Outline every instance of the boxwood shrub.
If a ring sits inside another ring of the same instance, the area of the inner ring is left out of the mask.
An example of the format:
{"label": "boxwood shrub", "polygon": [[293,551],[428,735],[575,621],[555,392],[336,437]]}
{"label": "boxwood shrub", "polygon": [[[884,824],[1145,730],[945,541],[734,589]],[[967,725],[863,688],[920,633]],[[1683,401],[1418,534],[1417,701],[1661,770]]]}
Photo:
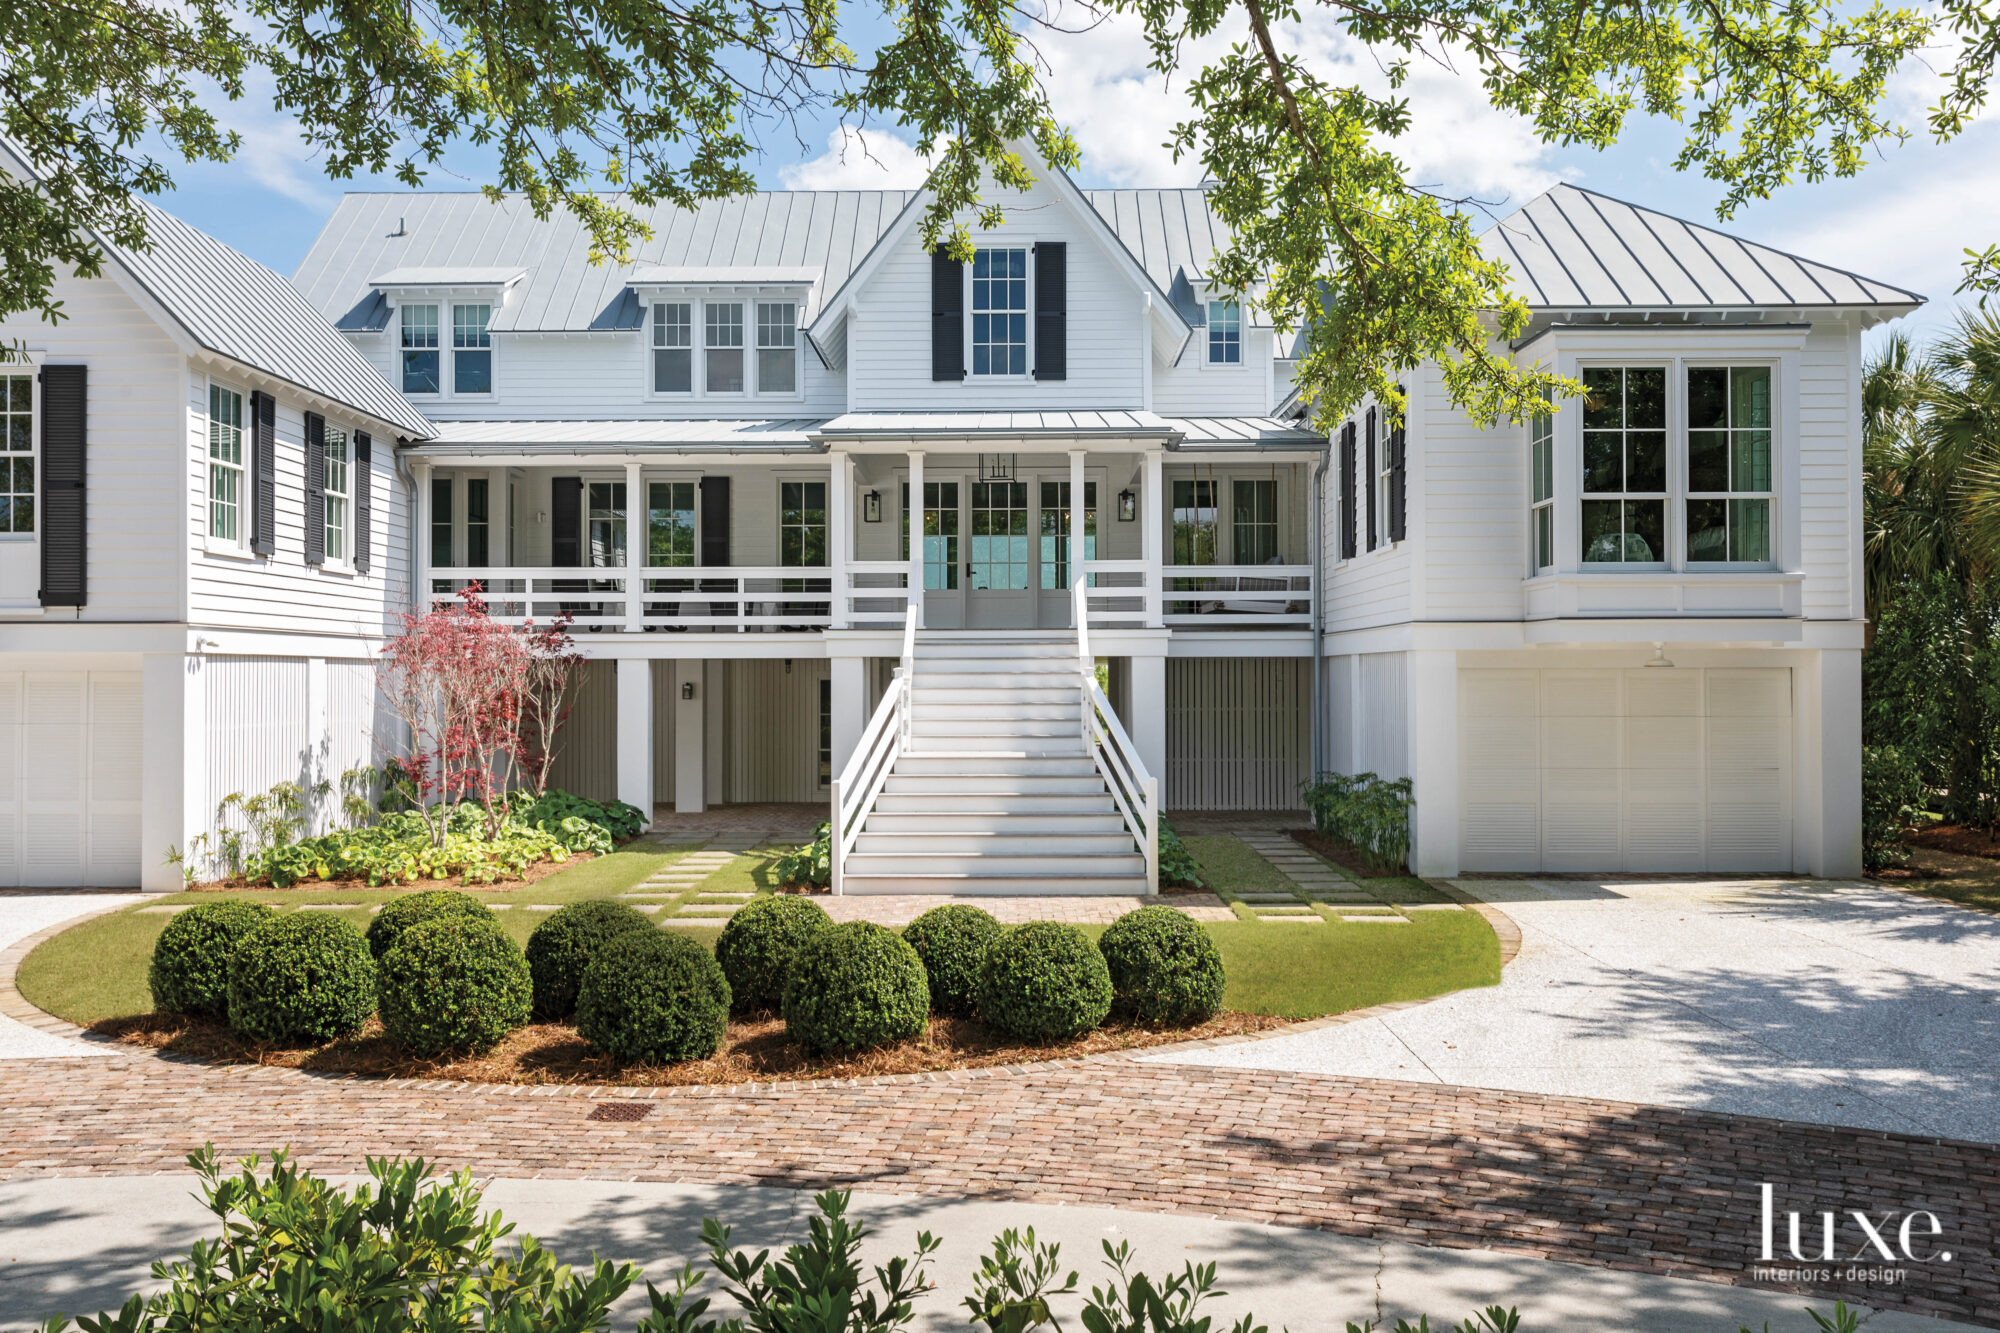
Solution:
{"label": "boxwood shrub", "polygon": [[377,976],[378,1011],[386,1032],[414,1055],[427,1058],[452,1050],[483,1051],[529,1021],[532,995],[529,966],[521,950],[495,921],[462,916],[439,916],[413,924],[379,960]]}
{"label": "boxwood shrub", "polygon": [[814,935],[795,955],[783,997],[783,1013],[788,1037],[813,1053],[864,1050],[914,1037],[924,1030],[932,1001],[923,963],[914,948],[894,931],[877,924],[859,921],[830,926]]}
{"label": "boxwood shrub", "polygon": [[1104,957],[1090,939],[1074,926],[1050,922],[1031,922],[1007,930],[987,949],[981,972],[978,1009],[983,1020],[1018,1040],[1040,1042],[1065,1041],[1098,1026],[1109,1013],[1114,995]]}
{"label": "boxwood shrub", "polygon": [[922,961],[929,987],[932,1011],[944,1015],[971,1017],[976,1014],[980,969],[986,950],[1003,932],[997,920],[981,908],[964,904],[950,904],[929,909],[913,919],[902,934]]}
{"label": "boxwood shrub", "polygon": [[227,1014],[230,1025],[251,1038],[279,1045],[303,1045],[326,1041],[358,1030],[375,1007],[374,962],[363,935],[344,919],[327,913],[301,912],[274,916],[258,925],[240,941],[230,960]]}
{"label": "boxwood shrub", "polygon": [[1122,916],[1104,931],[1097,943],[1107,966],[1114,994],[1114,1013],[1147,1024],[1185,1024],[1205,1021],[1220,1010],[1226,977],[1220,951],[1207,930],[1184,913],[1163,905],[1148,905]]}
{"label": "boxwood shrub", "polygon": [[528,938],[525,955],[532,979],[534,1016],[547,1022],[568,1019],[575,1013],[578,989],[586,967],[605,945],[620,935],[657,930],[655,923],[644,914],[625,904],[596,898],[562,907],[536,926]]}
{"label": "boxwood shrub", "polygon": [[731,988],[714,956],[687,937],[656,930],[645,933],[627,933],[611,939],[585,969],[578,991],[576,1018],[578,1033],[594,1048],[623,1063],[656,1064],[706,1058],[718,1050],[726,1028],[731,999]]}
{"label": "boxwood shrub", "polygon": [[191,1015],[221,1017],[227,1012],[228,961],[237,944],[259,924],[275,914],[264,904],[235,900],[224,900],[194,905],[172,916],[155,943],[147,976],[156,1010]]}
{"label": "boxwood shrub", "polygon": [[429,890],[402,895],[388,901],[374,917],[366,932],[368,946],[376,960],[382,958],[395,943],[400,934],[418,922],[443,917],[471,918],[492,922],[498,920],[487,905],[474,895],[456,890]]}
{"label": "boxwood shrub", "polygon": [[833,924],[824,909],[805,897],[783,895],[753,899],[732,916],[716,942],[715,955],[728,981],[733,999],[733,1011],[741,1015],[779,1008],[795,955],[811,938]]}

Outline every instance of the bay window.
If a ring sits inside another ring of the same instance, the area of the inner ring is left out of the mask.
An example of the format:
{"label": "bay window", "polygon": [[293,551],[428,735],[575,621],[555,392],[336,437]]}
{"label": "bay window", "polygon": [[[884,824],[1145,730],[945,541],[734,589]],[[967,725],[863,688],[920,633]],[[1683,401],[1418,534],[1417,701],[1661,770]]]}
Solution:
{"label": "bay window", "polygon": [[[209,398],[209,538],[230,545],[244,545],[248,534],[246,498],[248,494],[244,470],[244,408],[241,394],[211,383]],[[7,447],[10,452],[21,447],[10,430]],[[27,376],[8,376],[9,382],[27,383]],[[18,413],[9,411],[10,428]]]}
{"label": "bay window", "polygon": [[1530,449],[1532,474],[1531,521],[1535,569],[1549,568],[1555,561],[1554,508],[1554,416],[1551,393],[1545,389],[1542,394],[1545,410],[1535,416],[1530,422]]}
{"label": "bay window", "polygon": [[1690,367],[1687,372],[1688,445],[1687,558],[1691,562],[1769,562],[1771,555],[1772,460],[1771,375],[1767,367],[1738,366],[1734,367]]}
{"label": "bay window", "polygon": [[1660,367],[1586,368],[1584,375],[1581,529],[1582,563],[1665,563],[1667,491],[1666,370]]}

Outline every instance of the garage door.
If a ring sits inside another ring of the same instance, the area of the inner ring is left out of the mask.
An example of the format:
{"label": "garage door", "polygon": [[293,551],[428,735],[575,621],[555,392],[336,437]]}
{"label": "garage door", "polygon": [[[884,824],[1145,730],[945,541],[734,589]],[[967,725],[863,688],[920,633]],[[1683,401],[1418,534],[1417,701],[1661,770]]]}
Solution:
{"label": "garage door", "polygon": [[139,673],[75,672],[0,673],[0,883],[9,886],[136,886],[139,880],[141,681]]}
{"label": "garage door", "polygon": [[1463,870],[1630,871],[1789,871],[1791,867],[1791,695],[1788,669],[1627,669],[1623,670],[1466,670],[1460,672],[1461,866]]}

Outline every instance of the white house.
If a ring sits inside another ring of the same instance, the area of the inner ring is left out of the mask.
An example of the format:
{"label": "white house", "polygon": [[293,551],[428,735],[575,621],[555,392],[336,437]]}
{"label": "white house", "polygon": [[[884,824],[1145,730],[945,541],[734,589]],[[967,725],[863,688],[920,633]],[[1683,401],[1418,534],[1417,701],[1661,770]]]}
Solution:
{"label": "white house", "polygon": [[162,214],[151,254],[112,252],[103,279],[62,283],[69,320],[0,329],[24,345],[13,541],[0,547],[0,883],[178,882],[160,855],[211,826],[223,795],[350,768],[379,753],[369,658],[404,607],[478,583],[505,617],[573,617],[590,670],[561,762],[563,785],[653,808],[767,801],[826,803],[839,817],[843,892],[1143,888],[1158,809],[1289,809],[1315,767],[1413,778],[1420,873],[1539,868],[1854,871],[1859,867],[1860,336],[1914,306],[1919,297],[1565,186],[1536,199],[1489,234],[1537,316],[1511,355],[1584,380],[1593,397],[1532,428],[1472,429],[1427,368],[1409,376],[1406,426],[1366,406],[1330,441],[1309,428],[1291,397],[1290,341],[1204,276],[1221,235],[1199,190],[1085,192],[1049,171],[963,265],[920,244],[921,196],[894,192],[775,193],[655,213],[639,263],[592,267],[577,224],[475,194],[353,194],[342,201],[289,284]]}

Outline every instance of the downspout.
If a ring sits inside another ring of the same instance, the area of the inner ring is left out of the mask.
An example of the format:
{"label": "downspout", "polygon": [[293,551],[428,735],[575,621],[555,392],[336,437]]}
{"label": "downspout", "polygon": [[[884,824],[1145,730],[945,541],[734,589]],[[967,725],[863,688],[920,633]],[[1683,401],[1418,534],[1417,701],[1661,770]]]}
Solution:
{"label": "downspout", "polygon": [[1310,781],[1317,781],[1326,770],[1324,762],[1324,709],[1322,596],[1325,568],[1322,549],[1324,525],[1324,479],[1330,465],[1333,443],[1328,435],[1313,471],[1311,490],[1310,550],[1312,573],[1310,586],[1311,640],[1310,740],[1309,751],[1311,763]]}
{"label": "downspout", "polygon": [[407,455],[401,447],[402,440],[391,446],[396,471],[405,484],[407,502],[406,543],[406,568],[408,572],[409,604],[406,609],[413,610],[422,604],[422,591],[418,587],[418,559],[422,534],[418,532],[417,518],[420,510],[418,483],[409,465]]}

